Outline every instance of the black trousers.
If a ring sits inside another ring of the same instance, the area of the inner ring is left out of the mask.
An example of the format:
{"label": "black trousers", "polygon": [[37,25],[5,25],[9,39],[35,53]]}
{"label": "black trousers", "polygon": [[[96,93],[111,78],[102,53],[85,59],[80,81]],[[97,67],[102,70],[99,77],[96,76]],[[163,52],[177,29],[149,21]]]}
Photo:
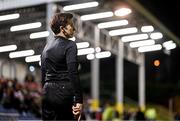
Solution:
{"label": "black trousers", "polygon": [[58,109],[52,109],[54,108],[44,106],[42,110],[42,120],[45,121],[56,121],[60,120],[67,121],[74,121],[74,115],[72,113],[72,106],[70,105],[63,105],[58,107],[60,108]]}
{"label": "black trousers", "polygon": [[47,82],[49,83],[45,83],[45,85],[43,87],[42,110],[42,120],[45,121],[56,121],[60,120],[67,121],[74,121],[74,116],[72,112],[73,98],[73,94],[71,84],[68,82]]}

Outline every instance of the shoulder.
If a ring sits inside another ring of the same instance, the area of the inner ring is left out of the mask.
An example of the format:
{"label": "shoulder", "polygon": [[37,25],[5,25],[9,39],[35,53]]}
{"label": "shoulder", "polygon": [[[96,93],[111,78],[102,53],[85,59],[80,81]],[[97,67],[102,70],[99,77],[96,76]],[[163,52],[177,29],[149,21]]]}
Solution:
{"label": "shoulder", "polygon": [[77,48],[77,46],[75,42],[70,40],[67,40],[67,44],[68,42],[67,47],[68,48]]}

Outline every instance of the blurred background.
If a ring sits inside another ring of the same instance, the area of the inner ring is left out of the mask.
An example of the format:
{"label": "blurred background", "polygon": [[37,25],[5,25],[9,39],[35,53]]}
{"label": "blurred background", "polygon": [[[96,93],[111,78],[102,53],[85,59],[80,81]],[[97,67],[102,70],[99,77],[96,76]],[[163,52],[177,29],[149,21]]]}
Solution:
{"label": "blurred background", "polygon": [[158,120],[167,121],[180,120],[180,47],[179,22],[178,5],[176,1],[148,0],[150,1],[140,0],[32,0],[0,0],[0,121],[11,120],[15,121],[22,120],[41,120],[41,69],[40,55],[47,41],[51,41],[54,37],[49,27],[49,23],[53,14],[61,12],[71,12],[74,16],[74,21],[77,31],[75,35],[70,41],[75,41],[78,49],[79,70],[80,78],[84,96],[84,103],[83,120],[90,120],[118,121],[125,120]]}

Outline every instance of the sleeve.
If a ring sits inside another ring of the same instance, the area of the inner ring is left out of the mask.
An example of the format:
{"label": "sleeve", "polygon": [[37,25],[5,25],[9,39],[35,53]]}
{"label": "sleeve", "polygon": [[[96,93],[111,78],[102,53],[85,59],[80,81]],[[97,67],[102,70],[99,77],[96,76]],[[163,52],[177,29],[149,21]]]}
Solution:
{"label": "sleeve", "polygon": [[41,57],[41,77],[42,81],[41,82],[43,88],[45,81],[45,76],[46,72],[42,59],[42,54]]}
{"label": "sleeve", "polygon": [[67,48],[66,53],[66,60],[68,72],[70,79],[72,82],[75,96],[76,100],[76,102],[81,103],[83,102],[82,90],[81,88],[79,76],[78,69],[77,51],[77,47],[75,43],[72,44]]}

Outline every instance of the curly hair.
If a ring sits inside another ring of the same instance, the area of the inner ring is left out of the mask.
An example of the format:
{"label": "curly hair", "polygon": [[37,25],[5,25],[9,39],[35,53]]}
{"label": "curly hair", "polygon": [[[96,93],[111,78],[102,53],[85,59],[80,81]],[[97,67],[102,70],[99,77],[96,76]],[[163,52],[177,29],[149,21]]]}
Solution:
{"label": "curly hair", "polygon": [[52,19],[50,23],[51,30],[55,33],[53,34],[58,34],[60,31],[60,26],[64,27],[68,24],[69,20],[71,20],[73,17],[74,16],[70,13],[56,13],[52,18]]}

